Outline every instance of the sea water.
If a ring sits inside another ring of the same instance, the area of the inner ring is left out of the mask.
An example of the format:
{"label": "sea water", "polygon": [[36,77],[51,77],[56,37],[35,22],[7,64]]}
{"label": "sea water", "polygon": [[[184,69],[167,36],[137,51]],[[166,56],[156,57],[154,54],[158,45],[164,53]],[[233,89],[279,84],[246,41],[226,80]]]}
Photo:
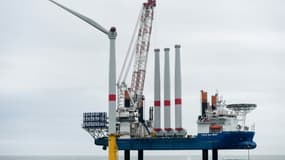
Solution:
{"label": "sea water", "polygon": [[[106,160],[109,159],[105,156],[0,156],[0,160]],[[144,160],[202,160],[201,156],[159,156],[155,155],[157,156],[146,156],[145,155]],[[253,156],[249,156],[250,160],[285,160],[285,154],[284,156],[280,155],[255,155]],[[219,156],[219,160],[248,160],[248,157],[244,155],[242,156],[231,156],[228,155],[224,156]],[[137,157],[131,157],[131,160],[137,160]],[[119,160],[124,160],[124,157],[119,156]],[[211,157],[209,157],[209,160],[211,160]]]}

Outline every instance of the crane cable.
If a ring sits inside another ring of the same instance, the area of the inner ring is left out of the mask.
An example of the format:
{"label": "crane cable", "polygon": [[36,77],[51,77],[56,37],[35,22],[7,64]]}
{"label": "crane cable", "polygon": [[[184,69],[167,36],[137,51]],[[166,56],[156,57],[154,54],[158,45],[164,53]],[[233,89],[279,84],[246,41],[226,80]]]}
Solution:
{"label": "crane cable", "polygon": [[[123,80],[125,83],[128,73],[129,75],[130,67],[131,69],[131,64],[132,64],[134,60],[134,56],[136,55],[136,47],[138,46],[133,46],[131,53],[132,53],[131,57],[128,63],[128,65],[126,69],[126,71],[124,75]],[[143,15],[144,9],[144,8],[143,6],[139,15],[137,23],[137,27],[140,27],[141,21]],[[133,35],[135,36],[134,37],[137,39],[139,35],[137,33]]]}
{"label": "crane cable", "polygon": [[128,67],[126,71],[126,67],[128,60],[129,62],[129,64],[132,62],[133,56],[133,54],[130,59],[129,58],[131,52],[132,46],[133,48],[134,41],[136,37],[136,35],[138,28],[140,20],[140,19],[142,12],[142,8],[139,14],[139,18],[138,16],[137,21],[135,27],[133,31],[132,37],[130,42],[129,45],[124,61],[122,68],[119,75],[119,80],[118,78],[117,84],[120,84],[121,82],[121,80],[124,72],[125,77],[124,75],[123,82],[125,82],[126,76],[128,74],[130,65],[127,65],[129,66]]}

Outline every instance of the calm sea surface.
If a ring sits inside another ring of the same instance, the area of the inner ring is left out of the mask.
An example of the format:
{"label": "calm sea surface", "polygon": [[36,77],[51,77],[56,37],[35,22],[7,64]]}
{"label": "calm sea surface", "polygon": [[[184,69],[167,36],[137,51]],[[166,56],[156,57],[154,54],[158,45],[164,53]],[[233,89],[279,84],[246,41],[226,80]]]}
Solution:
{"label": "calm sea surface", "polygon": [[[0,156],[0,160],[107,160],[107,157],[101,156]],[[146,156],[145,155],[144,160],[201,160],[201,156]],[[252,156],[251,155],[250,160],[285,160],[285,156],[266,156],[262,155],[264,156]],[[219,157],[219,160],[246,160],[249,158],[246,156],[223,156]],[[131,160],[137,160],[137,157],[131,157]],[[124,158],[123,157],[119,157],[119,160],[124,160]],[[211,160],[211,157],[209,157],[209,160]]]}

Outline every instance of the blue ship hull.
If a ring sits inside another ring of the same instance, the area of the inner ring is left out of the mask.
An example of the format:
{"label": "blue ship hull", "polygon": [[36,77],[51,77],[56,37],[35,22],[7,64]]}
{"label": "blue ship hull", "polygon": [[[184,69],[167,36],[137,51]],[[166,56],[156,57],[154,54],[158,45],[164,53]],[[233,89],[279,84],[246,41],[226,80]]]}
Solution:
{"label": "blue ship hull", "polygon": [[[128,139],[118,138],[117,140],[118,150],[190,150],[213,149],[252,149],[256,148],[256,144],[253,139],[255,132],[231,131],[233,132],[209,133],[205,133],[199,134],[195,137],[191,138],[161,137],[162,138],[157,137],[149,138],[132,138]],[[108,139],[106,138],[95,139],[95,145],[105,146],[104,147],[108,146]]]}

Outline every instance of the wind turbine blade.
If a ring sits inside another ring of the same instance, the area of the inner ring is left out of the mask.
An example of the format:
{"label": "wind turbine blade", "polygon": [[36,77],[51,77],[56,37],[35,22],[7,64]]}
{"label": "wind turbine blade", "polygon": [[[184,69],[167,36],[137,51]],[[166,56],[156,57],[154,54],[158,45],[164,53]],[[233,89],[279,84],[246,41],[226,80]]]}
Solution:
{"label": "wind turbine blade", "polygon": [[108,35],[109,34],[108,30],[103,27],[93,20],[81,14],[66,7],[52,0],[48,0],[51,2],[55,4],[65,10],[69,12],[75,16],[79,18],[92,26],[104,33]]}

